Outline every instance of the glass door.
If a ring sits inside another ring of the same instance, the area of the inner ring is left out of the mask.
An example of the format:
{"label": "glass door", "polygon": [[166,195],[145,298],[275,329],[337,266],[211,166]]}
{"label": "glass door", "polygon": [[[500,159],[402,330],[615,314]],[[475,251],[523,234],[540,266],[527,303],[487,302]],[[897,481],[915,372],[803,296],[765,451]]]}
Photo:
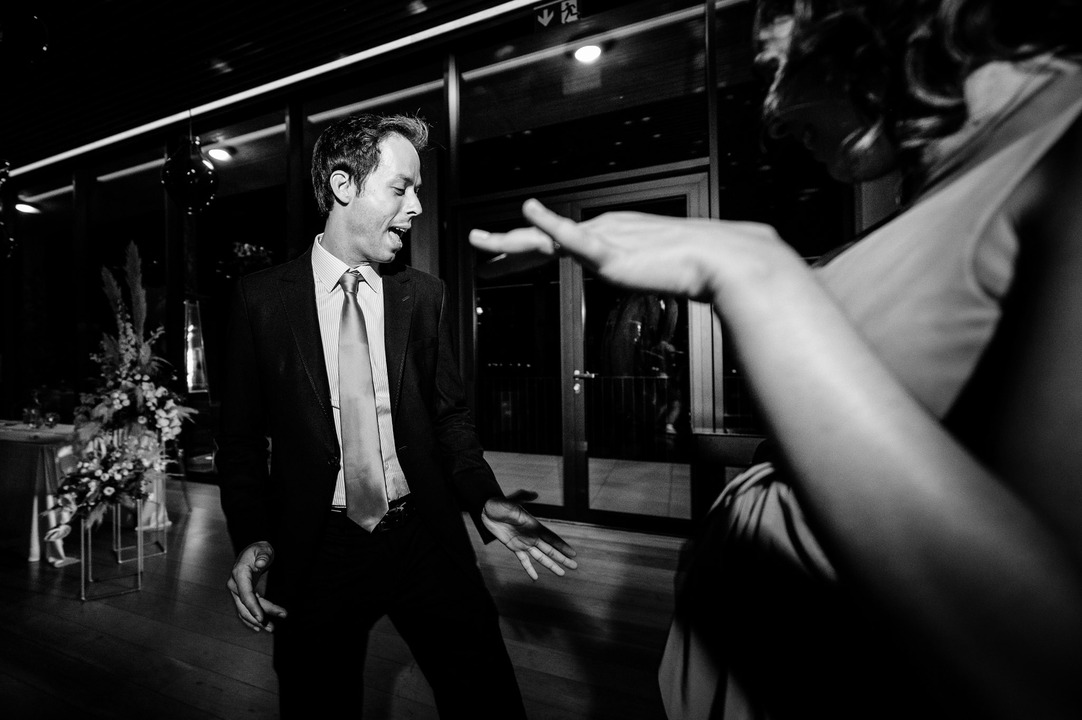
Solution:
{"label": "glass door", "polygon": [[[524,489],[539,493],[533,509],[540,515],[634,528],[680,529],[691,517],[689,449],[691,436],[688,302],[684,300],[614,287],[571,260],[538,255],[496,258],[477,253],[474,273],[475,313],[476,420],[487,457],[506,492]],[[553,210],[582,221],[609,211],[627,210],[681,217],[706,215],[706,180],[704,174],[541,198]],[[521,226],[520,199],[463,215],[464,226],[499,231]]]}
{"label": "glass door", "polygon": [[[566,423],[562,397],[562,358],[568,347],[566,281],[561,280],[570,270],[551,257],[518,256],[499,259],[477,253],[474,275],[474,315],[475,421],[487,458],[506,493],[521,489],[537,493],[537,504],[554,508],[564,507],[564,467]],[[521,201],[464,215],[464,228],[480,227],[495,232],[505,231],[522,225]],[[566,204],[553,208],[567,213]]]}
{"label": "glass door", "polygon": [[[688,301],[674,297],[614,287],[587,270],[582,272],[583,355],[582,380],[572,379],[572,393],[581,392],[585,466],[582,481],[588,514],[617,513],[674,519],[690,519],[690,499],[689,342]],[[583,221],[610,211],[636,211],[678,217],[698,213],[692,187],[680,186],[665,193],[652,188],[587,199],[574,204],[574,214]]]}

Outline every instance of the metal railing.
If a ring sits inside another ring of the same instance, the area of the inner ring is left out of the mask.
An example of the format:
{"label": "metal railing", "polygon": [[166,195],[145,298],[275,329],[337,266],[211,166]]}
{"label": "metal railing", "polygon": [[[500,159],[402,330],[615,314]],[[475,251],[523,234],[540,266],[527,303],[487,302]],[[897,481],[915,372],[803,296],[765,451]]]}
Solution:
{"label": "metal railing", "polygon": [[[585,381],[586,431],[589,456],[649,461],[688,462],[687,439],[689,435],[686,404],[687,390],[671,378],[651,376],[599,376]],[[562,452],[562,416],[560,402],[560,379],[554,376],[481,377],[478,382],[477,427],[485,449],[512,452],[558,454]]]}

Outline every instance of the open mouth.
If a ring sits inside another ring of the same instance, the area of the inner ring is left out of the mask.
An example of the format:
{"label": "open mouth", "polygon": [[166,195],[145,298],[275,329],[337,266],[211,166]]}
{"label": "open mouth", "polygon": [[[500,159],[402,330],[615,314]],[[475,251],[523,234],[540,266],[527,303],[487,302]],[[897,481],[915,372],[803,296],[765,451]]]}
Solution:
{"label": "open mouth", "polygon": [[409,227],[403,227],[393,226],[389,228],[389,231],[394,233],[401,239],[405,237],[409,230]]}

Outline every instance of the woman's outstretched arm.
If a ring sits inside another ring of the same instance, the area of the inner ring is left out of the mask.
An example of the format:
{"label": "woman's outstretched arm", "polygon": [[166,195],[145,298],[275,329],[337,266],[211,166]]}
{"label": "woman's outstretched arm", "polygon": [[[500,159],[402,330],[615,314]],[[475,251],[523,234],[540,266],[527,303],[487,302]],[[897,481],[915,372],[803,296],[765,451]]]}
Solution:
{"label": "woman's outstretched arm", "polygon": [[[502,235],[471,233],[471,242],[484,250],[553,252],[552,237],[566,251],[613,283],[710,301],[725,322],[769,426],[792,469],[807,515],[842,573],[871,597],[922,653],[1005,716],[1052,716],[1079,711],[1076,680],[1082,667],[1082,521],[1069,532],[1051,519],[1058,510],[1023,499],[961,447],[906,391],[869,348],[803,262],[769,227],[757,224],[664,218],[632,213],[613,213],[579,224],[555,215],[531,200],[523,209],[533,226]],[[1054,499],[1082,515],[1082,467],[1073,462],[1048,483],[1062,489]],[[1050,421],[1079,425],[1078,408],[1055,407]],[[1060,380],[1082,389],[1082,357],[1077,356],[1073,375]],[[1051,344],[1033,351],[1043,356],[1056,348]],[[1075,316],[1082,305],[1080,296],[1074,300]],[[1038,365],[1048,360],[1035,356],[1028,361]]]}

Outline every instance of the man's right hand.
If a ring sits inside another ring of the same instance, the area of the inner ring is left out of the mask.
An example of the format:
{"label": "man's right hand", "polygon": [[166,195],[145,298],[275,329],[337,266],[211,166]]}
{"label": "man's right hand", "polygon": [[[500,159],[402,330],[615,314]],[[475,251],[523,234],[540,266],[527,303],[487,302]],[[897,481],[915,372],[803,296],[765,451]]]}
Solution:
{"label": "man's right hand", "polygon": [[237,609],[237,615],[244,624],[256,632],[264,629],[272,633],[274,629],[273,618],[286,618],[286,610],[262,597],[262,590],[265,585],[263,578],[274,559],[274,551],[269,542],[262,541],[251,544],[238,555],[227,585]]}

